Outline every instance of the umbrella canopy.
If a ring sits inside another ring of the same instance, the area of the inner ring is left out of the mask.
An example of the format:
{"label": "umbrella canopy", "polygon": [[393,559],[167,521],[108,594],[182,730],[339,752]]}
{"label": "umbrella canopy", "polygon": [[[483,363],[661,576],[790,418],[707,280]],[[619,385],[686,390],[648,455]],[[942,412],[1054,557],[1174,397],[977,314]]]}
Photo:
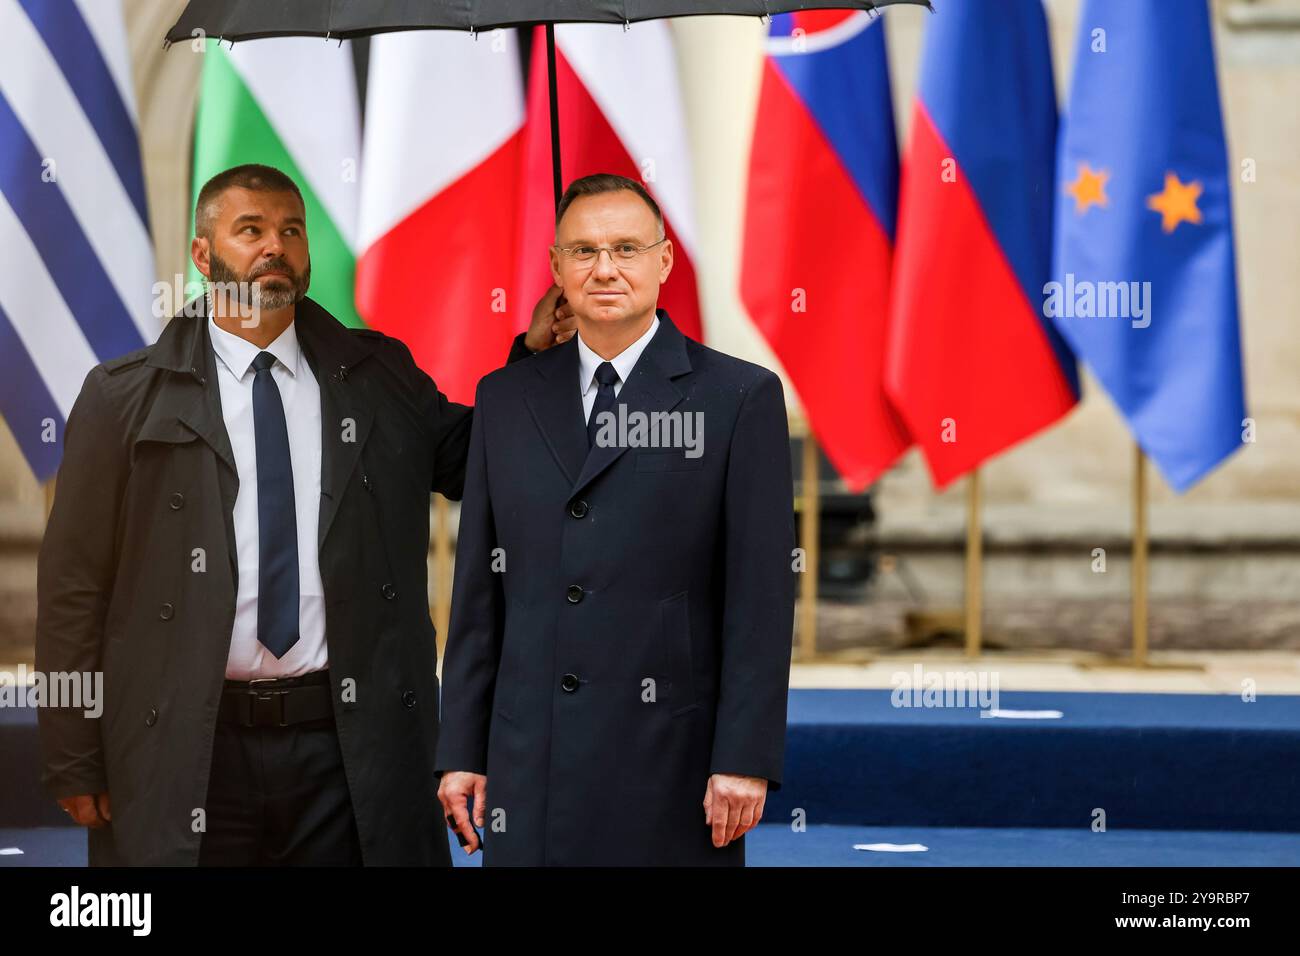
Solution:
{"label": "umbrella canopy", "polygon": [[398,30],[425,29],[489,30],[501,27],[523,27],[545,23],[587,22],[624,24],[652,19],[704,15],[769,16],[773,14],[818,9],[870,10],[896,3],[929,6],[928,0],[801,0],[580,0],[383,0],[299,0],[295,2],[260,0],[191,0],[165,38],[170,42],[188,41],[200,30],[203,35],[234,41],[279,36],[316,36],[345,39]]}
{"label": "umbrella canopy", "polygon": [[449,29],[475,32],[510,27],[546,26],[554,193],[557,207],[562,191],[554,29],[556,23],[598,23],[627,24],[644,20],[701,15],[735,15],[761,17],[817,9],[850,9],[868,11],[894,4],[917,5],[932,9],[928,0],[793,0],[576,0],[383,0],[243,0],[191,0],[164,39],[167,44],[188,41],[197,36],[237,41],[283,36],[316,36],[334,39],[348,39],[401,30]]}

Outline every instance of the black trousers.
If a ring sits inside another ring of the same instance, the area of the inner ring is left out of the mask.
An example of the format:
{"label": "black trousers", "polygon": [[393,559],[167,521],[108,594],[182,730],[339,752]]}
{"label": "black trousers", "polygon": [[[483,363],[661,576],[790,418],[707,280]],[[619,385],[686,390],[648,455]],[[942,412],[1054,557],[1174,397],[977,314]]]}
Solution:
{"label": "black trousers", "polygon": [[363,859],[334,722],[328,720],[305,722],[284,727],[246,727],[218,720],[206,806],[206,829],[200,845],[199,866],[360,866]]}

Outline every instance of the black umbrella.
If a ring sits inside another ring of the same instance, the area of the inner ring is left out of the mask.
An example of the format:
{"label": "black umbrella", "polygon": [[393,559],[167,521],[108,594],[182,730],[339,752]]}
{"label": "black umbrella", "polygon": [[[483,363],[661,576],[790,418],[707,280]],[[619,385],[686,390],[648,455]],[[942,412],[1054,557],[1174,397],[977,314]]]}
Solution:
{"label": "black umbrella", "polygon": [[318,36],[323,38],[348,39],[401,30],[450,29],[472,32],[544,24],[546,29],[554,190],[557,206],[562,192],[554,24],[568,22],[627,24],[650,19],[716,14],[767,17],[773,14],[818,9],[853,9],[871,11],[897,2],[930,7],[929,0],[846,0],[781,2],[777,0],[382,0],[190,0],[175,25],[167,32],[165,43],[188,41],[197,36],[213,37],[231,42],[280,36]]}

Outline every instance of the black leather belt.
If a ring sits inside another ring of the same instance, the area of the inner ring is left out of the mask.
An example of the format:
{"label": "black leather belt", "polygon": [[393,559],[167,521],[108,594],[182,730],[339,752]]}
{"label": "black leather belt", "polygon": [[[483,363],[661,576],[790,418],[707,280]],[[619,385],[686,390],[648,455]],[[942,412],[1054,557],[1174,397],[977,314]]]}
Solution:
{"label": "black leather belt", "polygon": [[333,720],[332,692],[327,669],[296,677],[245,681],[225,680],[219,711],[219,719],[245,727],[283,727],[310,721]]}

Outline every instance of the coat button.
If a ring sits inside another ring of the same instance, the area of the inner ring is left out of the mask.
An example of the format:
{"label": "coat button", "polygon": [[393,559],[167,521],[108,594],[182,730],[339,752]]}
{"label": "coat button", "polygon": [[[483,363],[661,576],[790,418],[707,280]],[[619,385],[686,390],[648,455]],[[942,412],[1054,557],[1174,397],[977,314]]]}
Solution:
{"label": "coat button", "polygon": [[575,500],[570,504],[569,513],[574,519],[581,519],[588,513],[589,507],[587,503],[583,500]]}
{"label": "coat button", "polygon": [[145,725],[151,727],[156,724],[158,716],[157,708],[151,708],[145,719]]}
{"label": "coat button", "polygon": [[171,495],[170,500],[170,508],[173,510],[180,510],[184,504],[184,497],[181,493],[177,492]]}
{"label": "coat button", "polygon": [[381,593],[386,600],[393,600],[396,596],[396,592],[394,586],[390,583],[386,583],[382,586]]}
{"label": "coat button", "polygon": [[174,615],[174,606],[170,603],[163,603],[160,608],[159,614],[159,618],[164,621],[171,620]]}
{"label": "coat button", "polygon": [[406,690],[402,696],[402,702],[407,709],[415,707],[417,699],[415,692],[412,690]]}
{"label": "coat button", "polygon": [[566,597],[567,601],[572,604],[579,604],[583,599],[583,590],[581,585],[571,585],[567,588]]}
{"label": "coat button", "polygon": [[568,693],[574,693],[578,688],[580,683],[578,677],[571,673],[566,673],[561,680],[561,689]]}
{"label": "coat button", "polygon": [[372,487],[371,481],[367,475],[363,473],[362,478],[362,486],[366,491],[370,491]]}

